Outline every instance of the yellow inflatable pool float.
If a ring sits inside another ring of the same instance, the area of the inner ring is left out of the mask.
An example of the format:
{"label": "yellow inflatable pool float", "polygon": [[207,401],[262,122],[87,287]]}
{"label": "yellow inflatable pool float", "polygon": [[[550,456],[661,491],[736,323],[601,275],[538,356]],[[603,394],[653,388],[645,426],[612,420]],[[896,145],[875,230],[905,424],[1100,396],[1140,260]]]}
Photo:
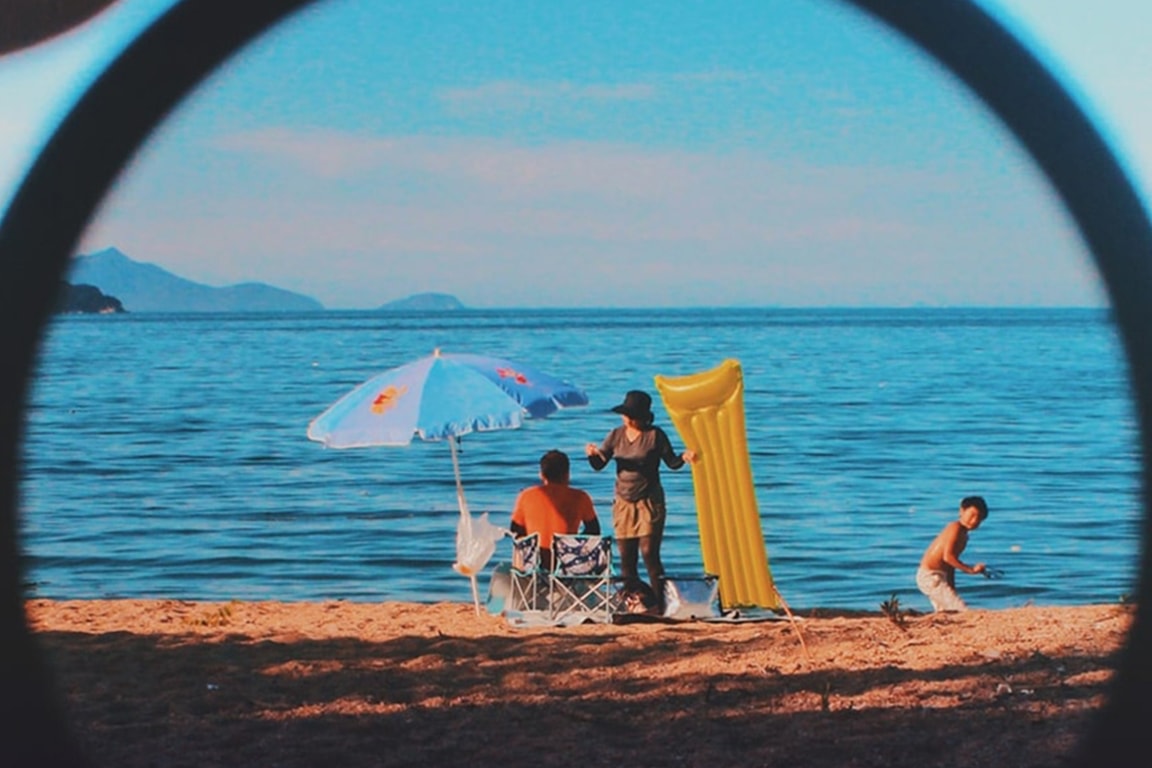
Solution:
{"label": "yellow inflatable pool float", "polygon": [[671,420],[686,446],[697,452],[700,458],[691,466],[704,566],[706,571],[719,576],[720,599],[724,608],[755,607],[777,610],[783,606],[770,571],[754,489],[747,440],[743,399],[744,386],[742,370],[739,361],[728,359],[712,370],[679,377],[655,375],[655,384]]}

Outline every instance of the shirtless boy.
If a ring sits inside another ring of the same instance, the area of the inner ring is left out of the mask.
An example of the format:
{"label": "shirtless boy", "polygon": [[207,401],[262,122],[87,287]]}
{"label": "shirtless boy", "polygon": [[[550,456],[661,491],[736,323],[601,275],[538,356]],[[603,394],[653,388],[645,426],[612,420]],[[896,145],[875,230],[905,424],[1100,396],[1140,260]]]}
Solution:
{"label": "shirtless boy", "polygon": [[919,590],[929,598],[935,611],[963,611],[968,607],[957,593],[955,587],[955,573],[957,569],[969,574],[982,574],[986,569],[984,562],[970,566],[961,561],[959,557],[967,545],[970,531],[975,530],[988,517],[988,509],[984,499],[978,496],[971,496],[960,500],[959,519],[948,523],[928,547],[921,560],[916,579]]}

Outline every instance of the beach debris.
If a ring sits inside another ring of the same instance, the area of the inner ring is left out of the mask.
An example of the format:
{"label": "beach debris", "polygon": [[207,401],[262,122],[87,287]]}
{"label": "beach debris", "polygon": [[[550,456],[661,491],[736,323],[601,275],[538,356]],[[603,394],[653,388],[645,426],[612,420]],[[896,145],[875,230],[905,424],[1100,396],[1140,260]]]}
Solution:
{"label": "beach debris", "polygon": [[890,621],[903,631],[907,631],[906,620],[908,611],[901,609],[899,599],[896,593],[893,593],[890,598],[880,604],[880,610]]}
{"label": "beach debris", "polygon": [[206,611],[197,616],[192,617],[188,617],[185,621],[190,624],[197,626],[210,627],[219,627],[227,625],[231,623],[234,606],[238,605],[239,601],[233,600],[226,604],[217,606],[212,606]]}
{"label": "beach debris", "polygon": [[800,631],[796,621],[786,602],[773,582],[772,587],[781,606],[790,620],[790,623],[798,638],[806,658],[811,662],[812,658],[802,634]]}

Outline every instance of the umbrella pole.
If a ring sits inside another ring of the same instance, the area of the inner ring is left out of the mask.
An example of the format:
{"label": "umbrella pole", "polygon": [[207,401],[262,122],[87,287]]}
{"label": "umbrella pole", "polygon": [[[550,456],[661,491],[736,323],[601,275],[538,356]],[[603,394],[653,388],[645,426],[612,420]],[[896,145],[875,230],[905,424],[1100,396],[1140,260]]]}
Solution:
{"label": "umbrella pole", "polygon": [[464,494],[459,464],[457,444],[455,436],[450,436],[448,439],[451,451],[459,508],[462,516],[468,514],[468,509]]}
{"label": "umbrella pole", "polygon": [[480,603],[478,584],[477,576],[474,574],[470,574],[471,585],[474,601],[475,612],[477,616],[482,615],[482,611]]}
{"label": "umbrella pole", "polygon": [[[470,525],[468,506],[465,499],[460,470],[456,437],[450,435],[448,439],[450,447],[457,491],[458,504],[462,520],[467,518]],[[469,574],[474,602],[474,606],[477,616],[482,614],[480,603],[478,583],[476,574]]]}

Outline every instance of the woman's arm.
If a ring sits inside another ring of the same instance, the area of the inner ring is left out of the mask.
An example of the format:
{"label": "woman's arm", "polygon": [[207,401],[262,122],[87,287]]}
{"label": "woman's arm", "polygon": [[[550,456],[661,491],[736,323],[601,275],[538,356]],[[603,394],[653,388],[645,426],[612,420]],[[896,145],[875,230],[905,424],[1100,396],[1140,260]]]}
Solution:
{"label": "woman's arm", "polygon": [[677,470],[684,466],[685,463],[691,463],[695,461],[697,455],[694,451],[687,449],[680,454],[676,454],[667,435],[662,429],[657,427],[658,432],[657,439],[657,447],[660,454],[661,458],[668,467],[673,470]]}
{"label": "woman's arm", "polygon": [[615,429],[607,434],[601,446],[597,446],[593,443],[586,444],[585,451],[589,464],[593,470],[598,471],[604,468],[610,461],[614,454],[614,439]]}
{"label": "woman's arm", "polygon": [[598,471],[604,468],[608,463],[609,457],[598,447],[592,443],[588,443],[585,447],[585,451],[587,458],[589,464],[593,470]]}

